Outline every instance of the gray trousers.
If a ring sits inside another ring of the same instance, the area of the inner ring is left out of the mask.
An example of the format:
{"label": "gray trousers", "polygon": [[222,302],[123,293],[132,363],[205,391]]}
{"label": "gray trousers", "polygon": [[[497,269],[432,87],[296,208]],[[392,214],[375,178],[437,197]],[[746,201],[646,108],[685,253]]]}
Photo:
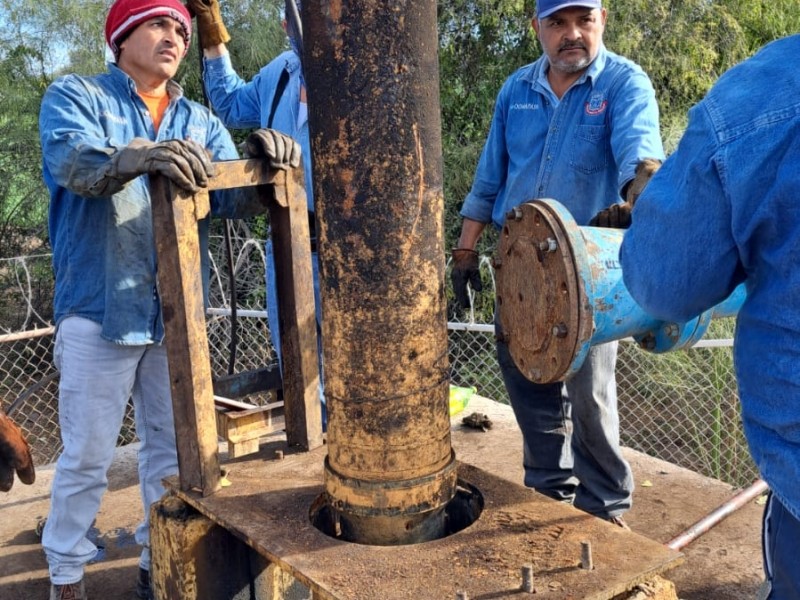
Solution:
{"label": "gray trousers", "polygon": [[620,449],[615,374],[617,342],[592,347],[580,370],[565,383],[537,384],[527,380],[516,367],[506,344],[498,341],[497,350],[499,364],[515,415],[523,436],[524,450],[524,484],[551,498],[574,504],[577,508],[602,518],[618,516],[629,509],[634,485],[631,470]]}

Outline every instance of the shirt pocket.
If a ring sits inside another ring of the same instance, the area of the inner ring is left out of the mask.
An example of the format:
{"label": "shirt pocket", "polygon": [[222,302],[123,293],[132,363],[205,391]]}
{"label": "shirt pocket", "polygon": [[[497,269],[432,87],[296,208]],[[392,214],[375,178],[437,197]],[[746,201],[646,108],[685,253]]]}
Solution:
{"label": "shirt pocket", "polygon": [[573,137],[571,155],[571,168],[583,173],[594,173],[605,170],[608,164],[608,156],[607,131],[605,125],[578,125],[575,136]]}

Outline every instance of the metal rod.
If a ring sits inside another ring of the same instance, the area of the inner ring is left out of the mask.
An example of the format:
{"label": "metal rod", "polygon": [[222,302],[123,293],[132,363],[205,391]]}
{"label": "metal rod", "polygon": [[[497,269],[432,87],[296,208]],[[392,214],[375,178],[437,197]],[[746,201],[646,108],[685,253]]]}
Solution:
{"label": "metal rod", "polygon": [[30,339],[55,334],[55,328],[54,326],[12,333],[8,334],[0,335],[0,343],[4,343],[9,342]]}
{"label": "metal rod", "polygon": [[680,550],[705,533],[731,514],[755,498],[768,490],[767,482],[759,479],[708,514],[666,544],[670,548],[674,550]]}

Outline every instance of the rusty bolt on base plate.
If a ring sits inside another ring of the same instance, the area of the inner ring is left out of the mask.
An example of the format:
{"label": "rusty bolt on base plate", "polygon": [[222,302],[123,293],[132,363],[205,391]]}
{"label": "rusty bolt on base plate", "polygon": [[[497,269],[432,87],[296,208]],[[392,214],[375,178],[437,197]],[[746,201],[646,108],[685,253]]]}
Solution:
{"label": "rusty bolt on base plate", "polygon": [[591,543],[587,541],[583,541],[581,544],[581,568],[585,570],[593,570],[593,561]]}
{"label": "rusty bolt on base plate", "polygon": [[521,587],[523,592],[530,593],[534,593],[533,574],[533,567],[530,563],[521,568],[522,583]]}

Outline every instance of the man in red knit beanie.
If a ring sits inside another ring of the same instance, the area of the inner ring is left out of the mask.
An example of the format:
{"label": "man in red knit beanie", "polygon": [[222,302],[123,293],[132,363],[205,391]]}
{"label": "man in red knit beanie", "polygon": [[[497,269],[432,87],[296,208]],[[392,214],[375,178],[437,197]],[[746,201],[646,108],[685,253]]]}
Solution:
{"label": "man in red knit beanie", "polygon": [[105,25],[105,36],[106,42],[116,58],[119,58],[119,44],[139,25],[153,18],[167,16],[181,24],[184,42],[184,57],[189,48],[191,36],[191,16],[185,5],[178,0],[118,0],[110,8]]}
{"label": "man in red knit beanie", "polygon": [[[85,600],[84,568],[98,556],[98,543],[90,533],[108,483],[107,476],[129,399],[133,401],[138,445],[139,480],[144,514],[134,538],[142,547],[136,591],[140,598],[150,597],[149,507],[164,495],[163,478],[176,474],[178,465],[162,309],[157,282],[149,175],[164,175],[175,185],[193,193],[207,186],[214,169],[211,160],[239,159],[235,145],[221,121],[206,108],[185,98],[179,85],[173,81],[190,41],[191,21],[187,9],[177,0],[118,0],[110,9],[105,26],[106,40],[115,57],[105,73],[89,77],[67,75],[56,80],[43,97],[39,123],[44,179],[50,193],[49,220],[55,278],[54,315],[57,328],[53,359],[60,373],[59,418],[63,447],[52,484],[50,510],[41,536],[51,580],[50,600]],[[263,128],[252,133],[247,147],[252,155],[269,158],[271,167],[285,169],[300,164],[300,146],[289,137]],[[265,211],[256,195],[240,189],[210,192],[213,215],[245,218]],[[208,277],[208,218],[197,222],[205,290]]]}

